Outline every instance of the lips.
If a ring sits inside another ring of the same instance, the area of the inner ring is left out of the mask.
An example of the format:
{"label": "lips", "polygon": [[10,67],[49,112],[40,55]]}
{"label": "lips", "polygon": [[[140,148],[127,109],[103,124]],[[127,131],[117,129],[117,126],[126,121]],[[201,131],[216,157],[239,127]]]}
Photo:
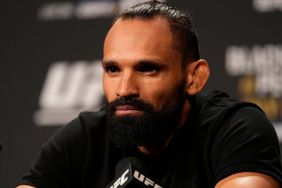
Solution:
{"label": "lips", "polygon": [[118,116],[139,116],[143,114],[143,111],[138,108],[139,107],[128,105],[120,105],[122,106],[117,106],[115,110],[116,110],[115,113]]}

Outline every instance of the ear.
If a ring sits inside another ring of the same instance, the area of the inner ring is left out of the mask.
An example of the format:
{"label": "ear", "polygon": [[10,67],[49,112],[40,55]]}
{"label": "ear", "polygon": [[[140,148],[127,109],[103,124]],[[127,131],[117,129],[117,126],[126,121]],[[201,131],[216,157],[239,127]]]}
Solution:
{"label": "ear", "polygon": [[186,91],[188,95],[195,95],[201,91],[207,82],[208,78],[209,78],[210,72],[208,64],[204,59],[200,59],[200,60],[193,62],[191,62],[187,65],[186,70],[186,83],[187,83],[186,87]]}

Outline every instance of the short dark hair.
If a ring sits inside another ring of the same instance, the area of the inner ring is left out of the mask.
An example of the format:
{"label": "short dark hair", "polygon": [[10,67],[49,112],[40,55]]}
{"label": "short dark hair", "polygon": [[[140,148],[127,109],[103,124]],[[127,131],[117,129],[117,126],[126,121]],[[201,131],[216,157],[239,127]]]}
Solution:
{"label": "short dark hair", "polygon": [[200,57],[198,39],[198,35],[196,29],[193,24],[191,15],[176,8],[172,6],[167,3],[154,0],[155,1],[149,1],[138,4],[125,10],[118,18],[124,19],[133,18],[150,19],[156,16],[161,16],[165,18],[169,21],[171,31],[174,35],[175,40],[174,47],[179,50],[182,56],[183,61],[186,62],[187,59],[191,61],[195,61],[201,58]]}

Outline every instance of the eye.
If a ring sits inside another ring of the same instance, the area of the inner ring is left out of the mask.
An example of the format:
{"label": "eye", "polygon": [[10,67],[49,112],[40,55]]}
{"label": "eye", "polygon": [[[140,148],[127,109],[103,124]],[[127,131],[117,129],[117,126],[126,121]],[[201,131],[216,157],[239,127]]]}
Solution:
{"label": "eye", "polygon": [[137,70],[140,72],[150,74],[150,75],[158,73],[160,70],[161,69],[160,66],[157,65],[152,63],[142,63],[138,66]]}
{"label": "eye", "polygon": [[111,74],[115,73],[120,72],[119,66],[118,68],[116,65],[105,65],[104,67],[104,71],[110,74]]}

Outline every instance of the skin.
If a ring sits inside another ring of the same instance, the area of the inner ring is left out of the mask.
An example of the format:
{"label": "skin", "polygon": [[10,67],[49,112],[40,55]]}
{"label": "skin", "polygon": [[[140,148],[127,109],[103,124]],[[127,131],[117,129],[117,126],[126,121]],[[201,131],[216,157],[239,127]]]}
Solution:
{"label": "skin", "polygon": [[[123,20],[119,19],[110,30],[105,40],[104,47],[103,68],[104,66],[103,83],[106,98],[110,102],[120,97],[136,97],[152,104],[156,109],[160,109],[166,101],[171,107],[176,104],[175,96],[177,95],[176,90],[181,82],[185,82],[185,92],[190,95],[194,95],[200,92],[205,85],[209,76],[209,68],[207,62],[202,59],[194,62],[190,62],[184,69],[181,65],[181,55],[177,50],[172,48],[172,35],[167,21],[161,17],[156,17],[149,20],[135,19]],[[227,177],[217,183],[215,188],[279,188],[278,183],[271,177],[262,173],[248,172],[240,172]],[[141,116],[143,112],[129,105],[119,107],[116,111],[116,116]],[[138,149],[145,155],[155,155],[159,153],[166,147],[173,135],[161,146],[142,146]],[[192,107],[187,99],[183,106],[179,122],[179,128],[186,120],[187,115]],[[31,188],[31,186],[19,186],[16,188]]]}
{"label": "skin", "polygon": [[220,181],[216,184],[215,188],[278,188],[280,187],[277,181],[271,177],[267,175],[261,173],[251,172],[240,172],[242,173],[237,173],[229,176]]}

